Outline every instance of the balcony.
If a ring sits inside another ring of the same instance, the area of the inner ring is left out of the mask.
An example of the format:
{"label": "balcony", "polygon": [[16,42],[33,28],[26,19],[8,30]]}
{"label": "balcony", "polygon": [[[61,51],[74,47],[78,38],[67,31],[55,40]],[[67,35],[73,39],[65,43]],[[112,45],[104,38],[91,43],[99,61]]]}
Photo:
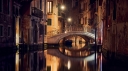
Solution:
{"label": "balcony", "polygon": [[34,8],[33,6],[31,11],[33,16],[35,16],[41,18],[43,17],[43,11],[42,11],[39,9],[35,7]]}

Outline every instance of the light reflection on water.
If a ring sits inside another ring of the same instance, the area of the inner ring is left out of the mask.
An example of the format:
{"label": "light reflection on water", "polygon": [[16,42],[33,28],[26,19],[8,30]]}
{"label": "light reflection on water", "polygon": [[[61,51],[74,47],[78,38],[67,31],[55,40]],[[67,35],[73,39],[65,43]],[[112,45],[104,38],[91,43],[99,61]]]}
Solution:
{"label": "light reflection on water", "polygon": [[48,71],[96,71],[95,68],[95,59],[98,59],[97,60],[97,65],[96,63],[97,67],[97,71],[103,71],[99,68],[102,67],[101,64],[101,63],[102,62],[98,61],[99,59],[95,58],[95,54],[93,54],[87,57],[81,57],[83,58],[76,57],[78,58],[73,57],[69,57],[65,55],[58,51],[60,50],[56,49],[49,49],[45,51],[46,55],[46,61],[47,59],[46,64]]}
{"label": "light reflection on water", "polygon": [[[60,49],[48,49],[46,50],[44,51],[46,52],[40,51],[31,51],[15,53],[15,52],[13,53],[9,52],[5,52],[1,53],[0,58],[0,71],[96,71],[95,68],[96,67],[97,67],[97,71],[102,71],[102,63],[103,65],[103,69],[106,71],[127,71],[127,67],[123,66],[122,64],[116,65],[115,64],[115,63],[111,65],[111,64],[107,63],[107,66],[104,62],[104,57],[102,57],[102,54],[98,54],[97,52],[97,58],[95,58],[95,54],[93,54],[89,56],[80,58],[78,57],[70,57],[63,54],[58,50]],[[95,64],[95,59],[97,59],[96,62],[98,64]],[[102,61],[103,59],[103,63]]]}
{"label": "light reflection on water", "polygon": [[70,56],[74,57],[72,56],[77,57],[84,57],[90,55],[94,53],[94,51],[90,51],[87,47],[87,50],[86,48],[81,50],[74,50],[66,48],[60,47],[59,49],[61,53],[68,56]]}
{"label": "light reflection on water", "polygon": [[15,59],[15,71],[19,71],[19,53],[17,51]]}
{"label": "light reflection on water", "polygon": [[[96,68],[94,67],[97,67],[97,71],[102,71],[102,55],[100,56],[99,57],[97,53],[96,56],[97,54],[97,58],[96,58],[95,57],[95,53],[90,51],[91,50],[85,49],[81,51],[76,51],[80,54],[74,54],[72,53],[75,51],[66,50],[65,48],[65,52],[68,51],[73,54],[70,54],[72,55],[68,56],[62,53],[62,47],[58,48],[60,49],[48,49],[43,52],[44,51],[36,51],[32,52],[18,53],[17,51],[16,55],[15,60],[16,58],[15,63],[15,71],[96,71]],[[76,57],[76,55],[81,56],[83,57]],[[98,64],[95,64],[95,59],[96,59],[97,62],[96,63]],[[72,57],[73,56],[75,57]]]}
{"label": "light reflection on water", "polygon": [[84,47],[84,46],[88,44],[82,43],[82,44],[74,42],[72,44],[72,48],[75,49],[80,49]]}
{"label": "light reflection on water", "polygon": [[44,56],[44,52],[42,51],[36,51],[28,52],[30,51],[26,52],[19,52],[21,53],[17,52],[16,51],[15,60],[15,71],[42,71],[45,69],[46,63],[45,65],[46,61]]}

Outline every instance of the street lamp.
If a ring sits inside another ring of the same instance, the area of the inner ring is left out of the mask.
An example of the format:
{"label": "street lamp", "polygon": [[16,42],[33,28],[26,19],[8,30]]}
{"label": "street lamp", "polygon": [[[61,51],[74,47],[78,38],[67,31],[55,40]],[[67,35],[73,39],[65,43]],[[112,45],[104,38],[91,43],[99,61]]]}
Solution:
{"label": "street lamp", "polygon": [[71,22],[73,20],[70,18],[68,18],[68,22]]}
{"label": "street lamp", "polygon": [[62,19],[62,25],[63,23],[62,27],[63,25],[62,32],[64,32],[65,26],[65,15],[64,11],[65,9],[65,5],[63,3],[61,6],[60,4],[60,8]]}
{"label": "street lamp", "polygon": [[63,5],[62,4],[60,8],[62,9],[60,10],[65,10],[65,6]]}
{"label": "street lamp", "polygon": [[71,31],[72,27],[71,29],[72,19],[69,17],[67,20],[69,24],[69,31]]}

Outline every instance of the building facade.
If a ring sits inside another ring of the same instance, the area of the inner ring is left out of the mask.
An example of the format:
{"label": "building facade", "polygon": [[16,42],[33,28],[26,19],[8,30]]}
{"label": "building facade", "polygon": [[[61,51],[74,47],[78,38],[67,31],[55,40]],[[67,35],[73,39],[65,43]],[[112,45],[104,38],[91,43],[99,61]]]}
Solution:
{"label": "building facade", "polygon": [[46,16],[46,0],[32,0],[34,1],[30,1],[28,4],[27,2],[22,5],[21,10],[21,25],[22,23],[21,27],[20,31],[21,30],[20,36],[21,34],[21,39],[20,43],[22,44],[26,44],[31,46],[29,47],[38,47],[43,45],[44,41],[44,36],[45,32],[44,29],[45,31]]}
{"label": "building facade", "polygon": [[91,32],[91,25],[90,27],[88,20],[89,22],[90,16],[90,10],[89,3],[90,5],[90,0],[80,0],[80,11],[79,9],[80,15],[80,23],[83,24],[84,31],[89,32]]}
{"label": "building facade", "polygon": [[1,17],[0,22],[0,48],[11,47],[15,47],[15,39],[14,35],[15,37],[15,31],[14,33],[15,28],[14,30],[15,26],[14,28],[15,23],[14,25],[13,20],[13,9],[12,11],[13,7],[13,0],[1,0],[0,3],[0,19]]}
{"label": "building facade", "polygon": [[21,44],[26,44],[31,46],[36,45],[42,45],[44,42],[45,27],[46,21],[46,0],[33,0],[35,1],[29,0],[1,0],[0,3],[0,14],[1,18],[0,23],[0,46],[3,47],[13,47],[17,46],[17,48],[20,44],[23,45]]}
{"label": "building facade", "polygon": [[49,32],[53,30],[57,30],[58,28],[58,9],[57,4],[58,6],[57,0],[47,0],[47,32]]}
{"label": "building facade", "polygon": [[114,58],[125,60],[127,56],[126,56],[128,53],[128,49],[127,51],[128,45],[127,45],[128,43],[128,35],[127,30],[128,32],[127,26],[128,28],[127,19],[128,18],[126,18],[128,14],[127,15],[128,11],[126,8],[128,4],[128,1],[126,0],[123,1],[119,0],[103,0],[102,4],[103,10],[102,8],[103,16],[103,39],[104,37],[103,41],[103,45],[104,53],[106,50],[107,55],[106,55],[110,60],[112,57],[116,57]]}
{"label": "building facade", "polygon": [[[66,10],[65,13],[66,13],[65,17],[66,27],[64,28],[68,29],[65,31],[75,31],[82,30],[83,29],[82,25],[84,24],[80,22],[80,17],[81,19],[80,14],[80,5],[81,7],[80,3],[81,4],[79,0],[66,0],[64,1],[66,6]],[[71,22],[70,20],[71,18]]]}

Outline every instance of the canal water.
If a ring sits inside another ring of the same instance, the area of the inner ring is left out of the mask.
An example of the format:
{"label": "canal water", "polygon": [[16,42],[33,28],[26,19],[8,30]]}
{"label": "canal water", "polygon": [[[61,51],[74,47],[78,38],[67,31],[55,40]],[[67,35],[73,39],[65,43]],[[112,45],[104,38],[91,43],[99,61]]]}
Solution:
{"label": "canal water", "polygon": [[[60,46],[58,47],[54,46],[50,47],[50,46],[46,48],[48,49],[42,50],[30,50],[24,51],[18,50],[15,52],[4,52],[0,54],[0,71],[103,71],[101,70],[105,71],[122,71],[123,69],[123,67],[119,70],[120,66],[117,69],[117,66],[113,66],[107,63],[106,64],[102,55],[102,53],[95,53],[95,50],[87,46],[77,47],[71,46],[73,47],[65,46]],[[102,65],[104,66],[106,67],[102,67]],[[105,68],[105,70],[103,69],[101,68]],[[111,70],[110,68],[111,68],[113,69]],[[112,66],[110,67],[108,66]]]}
{"label": "canal water", "polygon": [[65,46],[60,46],[58,47],[51,47],[44,50],[30,50],[24,51],[18,50],[15,52],[7,53],[9,52],[3,52],[0,57],[0,71],[97,71],[103,71],[101,70],[102,66],[102,55],[100,58],[99,54],[95,53],[95,51],[91,49],[86,46],[79,47],[71,46],[73,47]]}

